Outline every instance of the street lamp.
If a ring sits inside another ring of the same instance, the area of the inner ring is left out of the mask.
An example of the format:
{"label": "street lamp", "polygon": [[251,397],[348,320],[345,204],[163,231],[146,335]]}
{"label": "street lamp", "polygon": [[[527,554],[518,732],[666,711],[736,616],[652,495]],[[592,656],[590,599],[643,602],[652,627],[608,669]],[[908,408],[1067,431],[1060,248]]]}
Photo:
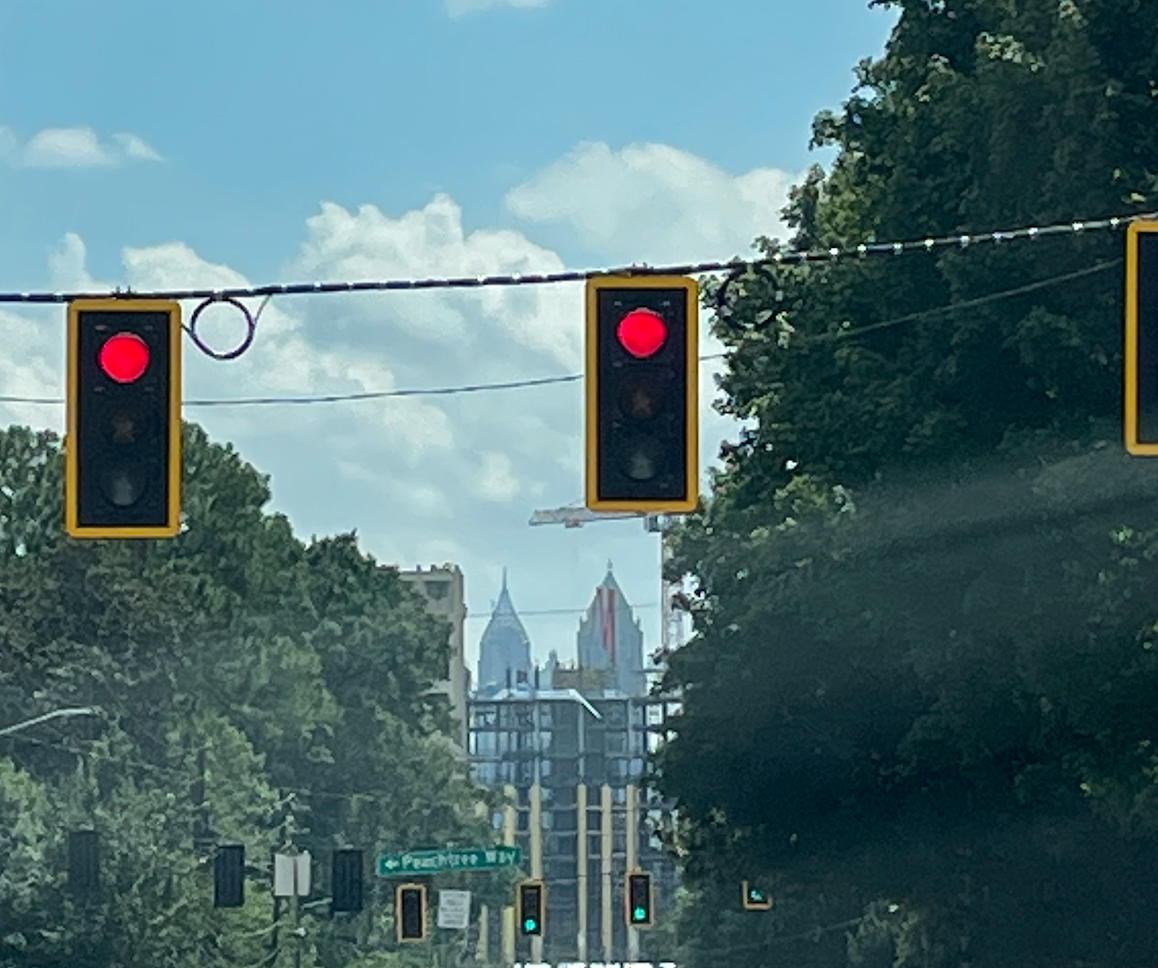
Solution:
{"label": "street lamp", "polygon": [[59,709],[0,729],[0,736],[10,735],[36,725],[56,719],[90,715],[99,715],[99,709],[95,707],[77,707]]}

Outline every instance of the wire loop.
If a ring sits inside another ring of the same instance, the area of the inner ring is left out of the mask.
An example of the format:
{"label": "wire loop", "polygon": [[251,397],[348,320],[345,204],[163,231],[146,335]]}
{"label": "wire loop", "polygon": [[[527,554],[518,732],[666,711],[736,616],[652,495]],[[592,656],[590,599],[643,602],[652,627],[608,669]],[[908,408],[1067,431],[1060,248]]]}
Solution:
{"label": "wire loop", "polygon": [[[271,297],[267,296],[255,314],[251,314],[245,305],[236,298],[218,293],[208,297],[195,308],[187,325],[183,327],[190,338],[201,352],[217,361],[226,361],[238,358],[250,348],[255,338],[257,320]],[[197,322],[202,312],[209,306],[221,303],[229,304],[239,310],[244,316],[247,330],[244,338],[233,350],[222,352],[216,351],[203,341],[196,332]]]}

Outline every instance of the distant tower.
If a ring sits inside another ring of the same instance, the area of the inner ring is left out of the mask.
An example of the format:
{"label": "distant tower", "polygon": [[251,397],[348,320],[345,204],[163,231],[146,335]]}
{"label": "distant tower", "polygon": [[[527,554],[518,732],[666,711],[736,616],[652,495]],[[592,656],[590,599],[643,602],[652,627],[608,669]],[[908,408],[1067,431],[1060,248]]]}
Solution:
{"label": "distant tower", "polygon": [[643,636],[641,627],[614,576],[609,561],[607,572],[601,584],[596,588],[594,598],[580,624],[577,639],[579,668],[611,670],[613,687],[629,696],[643,696],[647,694],[647,684],[643,664]]}
{"label": "distant tower", "polygon": [[507,585],[507,569],[503,568],[501,595],[493,608],[491,617],[480,639],[478,689],[480,693],[507,687],[508,682],[512,685],[532,682],[531,648],[529,638],[511,600]]}

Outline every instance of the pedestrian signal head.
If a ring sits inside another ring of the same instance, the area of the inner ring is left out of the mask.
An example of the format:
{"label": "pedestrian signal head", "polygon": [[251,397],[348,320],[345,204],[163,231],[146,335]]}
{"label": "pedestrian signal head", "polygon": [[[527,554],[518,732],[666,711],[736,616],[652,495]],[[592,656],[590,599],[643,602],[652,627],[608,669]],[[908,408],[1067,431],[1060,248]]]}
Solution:
{"label": "pedestrian signal head", "polygon": [[747,910],[770,910],[773,906],[773,899],[766,889],[745,879],[742,883],[742,895],[743,907]]}

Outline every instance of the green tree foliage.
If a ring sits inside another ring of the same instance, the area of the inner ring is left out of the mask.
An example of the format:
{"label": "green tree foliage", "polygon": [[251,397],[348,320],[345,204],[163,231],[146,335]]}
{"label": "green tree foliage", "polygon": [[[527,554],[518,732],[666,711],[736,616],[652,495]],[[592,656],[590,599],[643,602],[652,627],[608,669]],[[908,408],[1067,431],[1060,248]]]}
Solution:
{"label": "green tree foliage", "polygon": [[[63,706],[96,705],[100,718],[59,720],[0,740],[0,887],[0,964],[17,968],[63,964],[80,966],[255,965],[266,962],[273,936],[268,861],[271,848],[294,846],[309,849],[319,861],[316,899],[327,897],[329,851],[348,844],[376,850],[493,841],[494,834],[476,808],[481,799],[449,737],[450,715],[446,698],[432,689],[449,660],[449,630],[396,575],[358,548],[355,534],[299,541],[282,515],[268,513],[269,484],[230,447],[211,443],[199,426],[185,426],[184,530],[172,541],[80,542],[63,536],[61,445],[53,435],[15,426],[0,433],[0,726]],[[307,962],[341,966],[388,942],[392,932],[384,897],[370,878],[367,915],[320,920],[307,912]],[[242,910],[213,910],[211,846],[223,842],[245,843],[253,875]],[[75,898],[66,890],[67,830],[92,826],[101,836],[102,887],[99,898]],[[483,896],[506,896],[509,877],[476,875],[470,886]]]}
{"label": "green tree foliage", "polygon": [[[679,839],[697,901],[684,913],[687,961],[695,967],[734,952],[739,963],[766,964],[771,952],[799,964],[914,965],[1143,965],[1157,953],[1143,913],[1156,884],[1158,694],[1155,518],[1153,469],[1121,453],[1122,235],[1074,233],[1066,236],[747,272],[708,294],[719,303],[714,329],[729,349],[722,409],[749,422],[738,444],[728,446],[704,514],[682,530],[674,571],[694,575],[695,640],[672,658],[667,685],[685,696],[676,736],[655,762],[660,782],[682,807]],[[858,65],[858,87],[841,112],[818,116],[813,143],[840,149],[831,172],[816,169],[791,194],[792,246],[813,249],[1132,214],[1158,208],[1158,8],[1125,0],[906,0],[884,58]],[[735,908],[743,870],[777,884],[778,908],[757,920],[714,917],[720,906]],[[767,254],[782,243],[758,240]]]}

